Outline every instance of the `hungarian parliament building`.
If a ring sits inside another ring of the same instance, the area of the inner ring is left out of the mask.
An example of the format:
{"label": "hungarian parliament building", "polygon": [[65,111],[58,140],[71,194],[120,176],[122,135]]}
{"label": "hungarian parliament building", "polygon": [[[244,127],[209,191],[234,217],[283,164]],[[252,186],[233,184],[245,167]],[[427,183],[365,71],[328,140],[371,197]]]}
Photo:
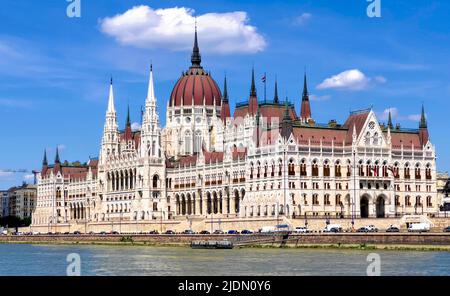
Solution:
{"label": "hungarian parliament building", "polygon": [[389,113],[388,123],[381,123],[372,109],[351,112],[343,124],[331,119],[326,125],[314,121],[305,74],[300,111],[295,110],[294,104],[279,98],[276,81],[273,100],[258,100],[253,70],[248,100],[235,106],[234,114],[231,115],[226,78],[221,89],[208,71],[202,67],[196,31],[190,66],[176,82],[167,101],[166,128],[160,126],[153,80],[153,71],[150,67],[148,90],[140,130],[132,129],[129,112],[123,129],[118,123],[113,86],[111,82],[99,157],[90,159],[85,164],[62,162],[57,150],[53,164],[49,164],[45,152],[41,171],[37,177],[37,205],[32,217],[32,226],[55,224],[90,223],[108,223],[105,221],[168,221],[175,220],[220,218],[246,219],[284,217],[290,219],[302,219],[308,217],[341,218],[365,218],[400,217],[406,214],[417,214],[430,216],[439,211],[436,184],[436,160],[435,147],[430,141],[423,105],[419,129],[405,129],[393,123]]}

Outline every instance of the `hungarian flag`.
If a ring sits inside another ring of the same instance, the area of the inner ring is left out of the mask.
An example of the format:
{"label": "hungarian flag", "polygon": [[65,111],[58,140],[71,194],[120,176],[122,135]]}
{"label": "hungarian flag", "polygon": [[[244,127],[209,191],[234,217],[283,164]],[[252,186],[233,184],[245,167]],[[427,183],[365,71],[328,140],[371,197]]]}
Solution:
{"label": "hungarian flag", "polygon": [[265,83],[266,81],[266,75],[265,72],[262,78],[262,82]]}

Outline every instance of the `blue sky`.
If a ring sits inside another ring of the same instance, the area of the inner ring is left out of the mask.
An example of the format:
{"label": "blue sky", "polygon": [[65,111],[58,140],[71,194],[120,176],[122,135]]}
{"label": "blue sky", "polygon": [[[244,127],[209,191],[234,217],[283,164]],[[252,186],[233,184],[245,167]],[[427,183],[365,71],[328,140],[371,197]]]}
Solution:
{"label": "blue sky", "polygon": [[[139,110],[145,99],[150,61],[153,62],[159,113],[164,125],[166,102],[173,86],[182,71],[189,66],[193,16],[198,16],[199,40],[203,66],[210,71],[220,86],[226,72],[231,103],[248,99],[252,64],[259,78],[267,71],[267,97],[272,98],[274,77],[278,77],[280,95],[295,103],[298,111],[302,88],[302,77],[305,67],[308,74],[313,116],[319,123],[333,119],[344,122],[350,110],[373,107],[384,122],[384,110],[392,108],[395,122],[405,127],[417,128],[421,104],[425,105],[431,139],[438,149],[438,171],[450,170],[448,119],[450,88],[450,40],[449,1],[403,1],[381,0],[381,18],[369,18],[365,12],[368,4],[365,0],[253,1],[140,1],[81,0],[81,18],[69,18],[66,14],[67,2],[63,0],[43,1],[2,1],[0,13],[0,190],[29,179],[29,173],[9,173],[7,169],[40,169],[43,152],[47,148],[50,161],[54,160],[55,146],[60,145],[61,160],[82,161],[98,154],[107,102],[109,77],[114,76],[116,106],[121,126],[125,121],[127,104],[130,104],[133,122],[140,122]],[[175,16],[181,17],[180,23],[165,26],[162,19]],[[258,80],[258,95],[263,98],[263,84]]]}

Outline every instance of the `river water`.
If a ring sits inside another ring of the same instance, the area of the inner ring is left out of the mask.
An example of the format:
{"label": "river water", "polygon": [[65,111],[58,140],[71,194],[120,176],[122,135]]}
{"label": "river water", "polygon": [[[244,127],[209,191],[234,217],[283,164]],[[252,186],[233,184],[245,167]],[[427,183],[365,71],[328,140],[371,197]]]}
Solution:
{"label": "river water", "polygon": [[81,261],[81,275],[226,275],[366,275],[367,266],[371,263],[367,261],[369,253],[377,253],[380,257],[380,275],[450,275],[450,252],[375,251],[311,249],[268,249],[250,248],[227,250],[193,250],[189,248],[181,247],[117,246],[74,246],[32,245],[22,244],[18,245],[0,244],[0,275],[66,275],[67,264],[67,255],[74,253],[78,254]]}

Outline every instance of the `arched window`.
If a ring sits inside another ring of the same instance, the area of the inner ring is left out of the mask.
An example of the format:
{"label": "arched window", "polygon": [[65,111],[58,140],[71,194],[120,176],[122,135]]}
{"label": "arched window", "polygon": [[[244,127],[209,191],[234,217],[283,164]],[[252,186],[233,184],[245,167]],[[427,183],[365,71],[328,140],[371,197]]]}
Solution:
{"label": "arched window", "polygon": [[366,145],[370,145],[370,134],[368,131],[365,136],[365,143]]}
{"label": "arched window", "polygon": [[185,154],[191,154],[192,140],[191,134],[190,131],[186,131],[185,136]]}
{"label": "arched window", "polygon": [[159,177],[158,175],[154,175],[153,177],[153,181],[152,184],[153,188],[157,188],[158,187]]}
{"label": "arched window", "polygon": [[375,133],[373,137],[373,145],[378,145],[379,138],[378,133]]}
{"label": "arched window", "polygon": [[194,145],[194,153],[199,153],[201,150],[202,140],[201,131],[197,131],[195,132]]}

